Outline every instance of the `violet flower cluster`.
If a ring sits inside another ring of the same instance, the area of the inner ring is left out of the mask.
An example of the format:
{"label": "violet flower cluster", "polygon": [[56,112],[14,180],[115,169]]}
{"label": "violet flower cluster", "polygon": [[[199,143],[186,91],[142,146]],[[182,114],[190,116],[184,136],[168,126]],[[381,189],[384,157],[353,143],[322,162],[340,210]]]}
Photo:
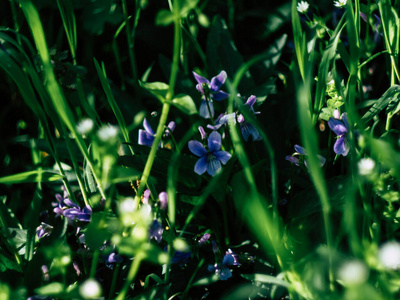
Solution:
{"label": "violet flower cluster", "polygon": [[[207,128],[213,131],[208,135],[208,149],[200,142],[193,140],[189,142],[189,149],[192,153],[200,158],[195,165],[194,170],[197,174],[201,175],[207,171],[209,175],[213,176],[219,172],[222,166],[231,158],[231,154],[226,151],[220,151],[221,147],[222,139],[221,135],[218,131],[225,125],[231,121],[234,125],[238,124],[243,138],[247,142],[252,137],[253,141],[257,141],[261,140],[261,136],[257,128],[247,120],[243,114],[238,111],[228,114],[222,112],[213,124],[208,124]],[[225,71],[221,71],[218,75],[209,80],[194,72],[192,72],[197,82],[196,89],[202,94],[202,102],[199,109],[199,115],[206,119],[212,119],[215,113],[212,100],[220,101],[229,97],[229,94],[221,90],[221,87],[227,79],[227,75]],[[251,95],[242,107],[250,113],[257,114],[260,112],[255,112],[253,107],[257,100],[256,96]],[[199,129],[202,140],[205,140],[207,135],[203,127],[200,126]]]}
{"label": "violet flower cluster", "polygon": [[92,209],[88,205],[81,209],[79,206],[68,198],[68,193],[64,192],[64,197],[57,193],[55,196],[58,202],[53,202],[52,205],[54,208],[53,210],[57,217],[63,216],[68,219],[68,221],[70,224],[76,221],[90,222],[92,213]]}

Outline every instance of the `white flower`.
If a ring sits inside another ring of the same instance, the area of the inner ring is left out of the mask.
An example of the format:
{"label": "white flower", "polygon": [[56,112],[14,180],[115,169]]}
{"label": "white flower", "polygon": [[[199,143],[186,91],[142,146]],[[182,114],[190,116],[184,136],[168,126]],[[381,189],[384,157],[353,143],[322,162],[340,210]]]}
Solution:
{"label": "white flower", "polygon": [[88,279],[80,286],[79,291],[81,295],[84,299],[96,299],[100,297],[102,293],[102,289],[100,285],[96,280],[92,279]]}
{"label": "white flower", "polygon": [[348,0],[337,0],[339,1],[334,1],[334,6],[339,7],[337,8],[342,8],[346,5],[347,1]]}
{"label": "white flower", "polygon": [[359,174],[365,176],[372,174],[373,170],[375,166],[375,162],[373,159],[369,158],[363,158],[358,162],[358,166]]}
{"label": "white flower", "polygon": [[115,139],[117,137],[118,133],[118,127],[111,125],[106,125],[99,129],[98,134],[99,139],[104,142]]}
{"label": "white flower", "polygon": [[364,283],[368,279],[369,273],[367,266],[362,262],[358,260],[352,260],[345,263],[339,268],[338,273],[337,272],[338,279],[342,281],[343,285],[347,286],[351,286],[358,285]]}
{"label": "white flower", "polygon": [[77,130],[81,135],[85,135],[91,132],[94,126],[94,123],[92,119],[82,119],[77,125]]}
{"label": "white flower", "polygon": [[399,243],[395,241],[390,241],[381,246],[378,252],[378,258],[382,265],[386,268],[396,270],[400,268],[400,243]]}
{"label": "white flower", "polygon": [[300,1],[297,6],[297,9],[299,13],[301,13],[305,14],[307,11],[309,7],[309,6],[308,2],[304,1]]}

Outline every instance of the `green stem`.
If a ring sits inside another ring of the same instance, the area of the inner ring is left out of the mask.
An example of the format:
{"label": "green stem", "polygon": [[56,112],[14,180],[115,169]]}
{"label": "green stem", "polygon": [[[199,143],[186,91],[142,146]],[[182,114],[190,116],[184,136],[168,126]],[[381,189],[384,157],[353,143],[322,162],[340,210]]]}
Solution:
{"label": "green stem", "polygon": [[119,263],[118,263],[115,268],[113,274],[112,282],[111,285],[108,297],[108,299],[112,299],[114,295],[119,272],[121,264]]}
{"label": "green stem", "polygon": [[126,295],[131,283],[134,279],[135,278],[140,266],[143,256],[142,252],[139,252],[134,259],[132,263],[129,271],[128,276],[123,287],[121,291],[117,297],[116,300],[122,300],[126,298]]}
{"label": "green stem", "polygon": [[100,250],[98,249],[96,249],[93,254],[92,263],[90,271],[90,278],[95,278],[95,276],[97,268],[98,261],[100,253]]}
{"label": "green stem", "polygon": [[[135,89],[138,93],[139,89],[138,79],[134,49],[134,41],[132,37],[131,32],[128,13],[126,0],[122,0],[122,8],[125,19],[126,29],[126,34],[129,51],[128,52],[132,75],[134,81]],[[140,11],[140,6],[141,5],[136,2],[136,16],[138,19]],[[134,31],[135,29],[137,27],[134,27]]]}
{"label": "green stem", "polygon": [[179,60],[181,36],[180,27],[180,18],[176,18],[174,22],[174,50],[169,87],[166,97],[166,101],[163,105],[160,120],[157,128],[156,135],[154,140],[140,181],[140,185],[138,189],[137,193],[135,197],[135,202],[137,208],[140,202],[140,198],[147,184],[148,179],[154,162],[155,156],[163,134],[165,126],[169,112],[171,100],[173,99],[174,89],[176,82],[179,69]]}

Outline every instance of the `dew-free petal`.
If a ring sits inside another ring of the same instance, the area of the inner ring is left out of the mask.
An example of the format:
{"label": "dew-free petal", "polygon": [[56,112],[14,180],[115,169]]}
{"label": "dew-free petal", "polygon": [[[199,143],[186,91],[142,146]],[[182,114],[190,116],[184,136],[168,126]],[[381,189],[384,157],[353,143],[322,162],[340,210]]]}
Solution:
{"label": "dew-free petal", "polygon": [[194,170],[198,175],[202,175],[207,169],[207,156],[203,156],[197,161],[195,165]]}
{"label": "dew-free petal", "polygon": [[212,154],[220,161],[221,161],[221,163],[225,165],[230,158],[231,158],[231,154],[229,152],[225,151],[216,151]]}
{"label": "dew-free petal", "polygon": [[191,140],[190,142],[189,140],[188,146],[190,151],[197,156],[201,157],[206,154],[207,154],[207,150],[205,148],[201,143],[197,141]]}
{"label": "dew-free petal", "polygon": [[139,129],[138,141],[139,145],[143,145],[151,147],[153,143],[154,139],[154,136],[151,135],[147,132],[145,130]]}
{"label": "dew-free petal", "polygon": [[212,98],[217,101],[220,101],[228,98],[229,96],[229,94],[223,91],[219,91],[217,92],[213,94],[212,93]]}
{"label": "dew-free petal", "polygon": [[335,142],[334,147],[334,151],[337,155],[341,155],[345,156],[348,154],[349,150],[349,146],[346,140],[345,136],[342,136]]}
{"label": "dew-free petal", "polygon": [[220,150],[221,146],[221,136],[218,131],[214,131],[209,135],[208,142],[208,148],[210,153]]}
{"label": "dew-free petal", "polygon": [[218,75],[212,78],[211,81],[210,87],[211,91],[216,92],[217,92],[224,83],[227,77],[227,75],[225,71],[221,71]]}
{"label": "dew-free petal", "polygon": [[155,133],[148,122],[146,118],[144,118],[143,122],[143,126],[147,133],[148,133],[154,136],[155,134]]}
{"label": "dew-free petal", "polygon": [[339,136],[344,134],[347,133],[347,129],[345,125],[344,125],[342,121],[336,119],[330,118],[328,122],[328,124],[332,131],[334,131],[335,134]]}
{"label": "dew-free petal", "polygon": [[209,80],[202,76],[197,74],[196,72],[192,71],[193,74],[196,80],[199,84],[203,84],[204,83],[209,84]]}
{"label": "dew-free petal", "polygon": [[211,113],[211,117],[210,116],[210,114],[206,100],[203,99],[199,108],[199,115],[204,118],[207,119],[209,119],[210,118],[214,116],[214,109],[213,104],[210,100],[209,103]]}
{"label": "dew-free petal", "polygon": [[207,158],[207,162],[206,165],[207,169],[207,173],[212,176],[214,176],[221,168],[221,163],[219,159],[217,159],[217,157],[211,154],[209,154]]}

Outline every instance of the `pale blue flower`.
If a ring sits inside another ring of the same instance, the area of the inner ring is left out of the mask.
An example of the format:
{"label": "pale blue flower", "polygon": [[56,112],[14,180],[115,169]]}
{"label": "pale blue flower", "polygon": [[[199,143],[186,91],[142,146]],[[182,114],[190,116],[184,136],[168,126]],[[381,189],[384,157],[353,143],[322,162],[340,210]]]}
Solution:
{"label": "pale blue flower", "polygon": [[213,131],[208,138],[208,150],[199,142],[193,140],[189,142],[188,146],[191,152],[200,158],[195,165],[194,171],[201,176],[206,170],[209,175],[214,176],[221,168],[221,163],[225,165],[230,158],[231,158],[231,154],[226,151],[221,151],[221,135],[217,131]]}

